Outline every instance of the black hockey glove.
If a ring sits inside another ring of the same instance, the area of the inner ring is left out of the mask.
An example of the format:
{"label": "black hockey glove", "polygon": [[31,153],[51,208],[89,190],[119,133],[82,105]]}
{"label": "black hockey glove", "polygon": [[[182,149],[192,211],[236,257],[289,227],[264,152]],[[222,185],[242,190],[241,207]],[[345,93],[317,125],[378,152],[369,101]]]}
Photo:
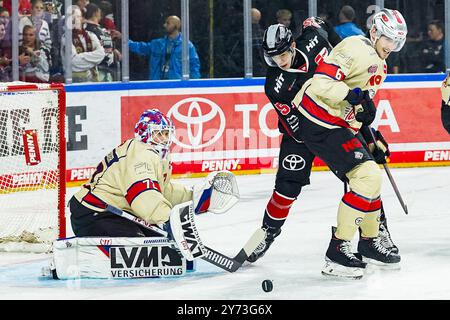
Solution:
{"label": "black hockey glove", "polygon": [[[382,164],[386,163],[386,157],[390,156],[390,152],[388,144],[383,136],[380,131],[374,129],[367,126],[362,126],[360,130],[363,137],[367,143],[369,149],[374,159],[377,164]],[[369,130],[371,130],[376,140],[375,143]]]}
{"label": "black hockey glove", "polygon": [[261,242],[251,255],[248,257],[247,261],[251,262],[252,263],[256,261],[264,255],[271,245],[276,237],[281,233],[281,228],[272,228],[265,226],[261,227],[266,230],[266,235],[265,239]]}
{"label": "black hockey glove", "polygon": [[374,121],[376,113],[376,108],[370,96],[369,91],[362,91],[359,87],[349,91],[345,98],[352,106],[361,105],[363,110],[355,110],[355,116],[356,120],[364,125],[370,125]]}

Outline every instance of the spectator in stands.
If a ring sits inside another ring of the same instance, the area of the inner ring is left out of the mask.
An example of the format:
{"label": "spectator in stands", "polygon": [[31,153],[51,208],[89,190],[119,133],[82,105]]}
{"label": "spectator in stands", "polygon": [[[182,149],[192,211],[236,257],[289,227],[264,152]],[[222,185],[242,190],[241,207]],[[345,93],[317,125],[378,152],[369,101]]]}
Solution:
{"label": "spectator in stands", "polygon": [[6,82],[11,81],[11,48],[9,43],[5,41],[6,31],[6,27],[4,23],[0,21],[0,82]]}
{"label": "spectator in stands", "polygon": [[[182,79],[182,35],[180,31],[181,27],[181,21],[179,17],[175,16],[170,16],[165,20],[164,27],[167,35],[165,37],[152,40],[149,42],[136,42],[129,39],[129,48],[131,52],[149,57],[149,80]],[[189,40],[190,79],[200,78],[200,64],[198,55],[193,44]]]}
{"label": "spectator in stands", "polygon": [[36,31],[34,27],[29,25],[26,25],[23,30],[23,40],[22,44],[19,48],[19,56],[20,72],[19,76],[22,81],[37,83],[49,82],[49,65],[48,58],[45,47],[41,45],[40,41],[36,36]]}
{"label": "spectator in stands", "polygon": [[88,0],[72,0],[72,4],[78,6],[82,13],[82,20],[84,24],[84,18],[86,11],[86,6],[91,2]]}
{"label": "spectator in stands", "polygon": [[[19,0],[19,16],[22,16],[31,14],[31,5],[30,0]],[[3,7],[9,12],[9,16],[13,15],[12,14],[12,0],[4,0],[3,3]]]}
{"label": "spectator in stands", "polygon": [[1,41],[2,41],[2,45],[4,46],[6,45],[10,47],[11,45],[11,27],[10,18],[8,10],[3,7],[0,7],[0,23],[4,24],[5,30],[5,34]]}
{"label": "spectator in stands", "polygon": [[424,42],[421,49],[421,54],[422,68],[421,72],[430,73],[445,72],[444,43],[444,28],[442,22],[438,20],[432,20],[428,25],[428,35],[429,39]]}
{"label": "spectator in stands", "polygon": [[[97,66],[105,59],[105,51],[97,37],[92,33],[84,29],[82,23],[82,14],[80,8],[77,6],[72,6],[72,49],[71,47],[72,80],[74,83],[79,82],[94,82],[98,81],[98,71]],[[67,65],[65,57],[65,39],[64,35],[61,44],[61,55],[64,68],[65,69]]]}
{"label": "spectator in stands", "polygon": [[265,76],[267,67],[265,61],[264,61],[262,45],[264,32],[260,24],[261,16],[261,12],[255,8],[251,8],[252,26],[252,48],[253,56],[252,54],[253,66],[253,76]]}
{"label": "spectator in stands", "polygon": [[86,10],[85,19],[86,25],[85,29],[95,34],[103,47],[105,51],[105,59],[98,65],[99,77],[99,82],[112,82],[117,77],[114,77],[115,67],[117,67],[116,61],[120,58],[120,54],[118,50],[114,48],[114,44],[111,35],[108,30],[105,29],[100,26],[100,22],[102,19],[102,13],[100,8],[94,3],[91,3],[86,6]]}
{"label": "spectator in stands", "polygon": [[281,9],[276,12],[276,14],[277,22],[284,25],[288,28],[290,27],[291,23],[292,15],[291,11],[290,11],[286,9]]}
{"label": "spectator in stands", "polygon": [[363,35],[364,37],[364,32],[353,22],[355,18],[355,11],[350,5],[344,5],[341,9],[338,16],[340,24],[335,27],[335,30],[342,39],[350,36],[357,35]]}
{"label": "spectator in stands", "polygon": [[25,25],[34,26],[39,39],[41,43],[47,52],[47,56],[51,56],[50,55],[52,44],[51,36],[49,27],[48,23],[44,19],[44,4],[43,0],[32,0],[32,7],[31,16],[25,16],[20,19],[19,24],[19,46],[22,42],[23,35],[22,34]]}
{"label": "spectator in stands", "polygon": [[103,27],[110,31],[113,30],[117,30],[115,23],[113,12],[112,5],[109,1],[99,1],[98,5],[102,11],[102,19],[100,23]]}

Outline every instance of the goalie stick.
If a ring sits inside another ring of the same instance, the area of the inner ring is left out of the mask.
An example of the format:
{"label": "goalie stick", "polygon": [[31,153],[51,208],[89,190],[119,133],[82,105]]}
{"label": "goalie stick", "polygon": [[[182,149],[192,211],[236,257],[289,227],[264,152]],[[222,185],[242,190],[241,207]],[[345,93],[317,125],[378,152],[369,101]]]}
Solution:
{"label": "goalie stick", "polygon": [[[247,242],[234,258],[229,257],[207,246],[204,246],[206,253],[200,258],[222,269],[232,273],[238,270],[243,264],[264,238],[266,234],[262,229],[258,229],[250,238]],[[107,211],[114,214],[134,222],[162,236],[167,237],[169,236],[168,232],[154,226],[139,218],[118,208],[108,204],[106,208]]]}

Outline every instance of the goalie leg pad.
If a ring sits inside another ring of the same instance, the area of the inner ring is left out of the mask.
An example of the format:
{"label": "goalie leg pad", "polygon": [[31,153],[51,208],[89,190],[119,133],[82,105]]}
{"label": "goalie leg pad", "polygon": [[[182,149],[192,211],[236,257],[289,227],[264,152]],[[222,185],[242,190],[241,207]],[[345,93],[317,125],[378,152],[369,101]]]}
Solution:
{"label": "goalie leg pad", "polygon": [[186,261],[173,247],[174,243],[163,237],[141,238],[72,238],[55,241],[53,245],[53,260],[51,264],[55,275],[60,279],[99,278],[103,279],[163,277],[172,276],[183,276],[186,272]]}

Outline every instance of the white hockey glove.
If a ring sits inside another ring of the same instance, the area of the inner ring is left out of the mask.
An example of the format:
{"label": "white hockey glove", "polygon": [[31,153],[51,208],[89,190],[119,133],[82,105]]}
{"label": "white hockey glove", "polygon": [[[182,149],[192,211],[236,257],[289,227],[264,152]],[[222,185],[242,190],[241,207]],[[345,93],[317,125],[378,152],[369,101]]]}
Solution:
{"label": "white hockey glove", "polygon": [[225,170],[223,171],[218,171],[212,172],[201,182],[193,186],[193,198],[195,213],[199,214],[207,211],[219,214],[227,211],[238,202],[240,197],[235,176],[230,172]]}

